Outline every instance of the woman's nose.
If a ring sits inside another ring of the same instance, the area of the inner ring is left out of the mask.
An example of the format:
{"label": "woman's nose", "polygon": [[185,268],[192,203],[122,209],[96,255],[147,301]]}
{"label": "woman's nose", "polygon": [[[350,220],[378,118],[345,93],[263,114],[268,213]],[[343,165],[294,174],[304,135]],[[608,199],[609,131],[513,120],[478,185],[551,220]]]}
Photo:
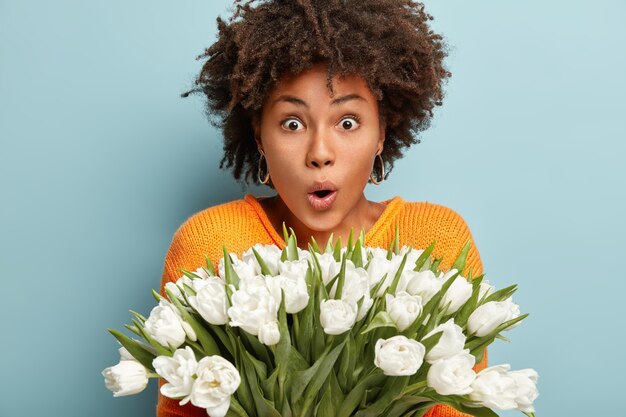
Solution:
{"label": "woman's nose", "polygon": [[333,164],[335,158],[335,154],[329,136],[329,134],[321,132],[314,135],[312,139],[311,144],[308,150],[306,163],[308,167],[312,167],[319,168],[325,166],[329,166]]}

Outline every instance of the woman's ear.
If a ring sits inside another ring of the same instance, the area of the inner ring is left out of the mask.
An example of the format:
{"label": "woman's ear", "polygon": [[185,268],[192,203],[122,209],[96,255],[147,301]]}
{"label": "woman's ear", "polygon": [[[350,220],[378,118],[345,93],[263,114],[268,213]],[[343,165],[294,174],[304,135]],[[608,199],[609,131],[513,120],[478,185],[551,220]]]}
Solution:
{"label": "woman's ear", "polygon": [[377,155],[382,153],[383,147],[384,149],[384,144],[386,136],[386,129],[384,123],[381,123],[380,126],[379,139],[377,147]]}
{"label": "woman's ear", "polygon": [[255,142],[257,146],[259,153],[262,153],[263,149],[260,133],[260,119],[258,115],[253,115],[251,123]]}

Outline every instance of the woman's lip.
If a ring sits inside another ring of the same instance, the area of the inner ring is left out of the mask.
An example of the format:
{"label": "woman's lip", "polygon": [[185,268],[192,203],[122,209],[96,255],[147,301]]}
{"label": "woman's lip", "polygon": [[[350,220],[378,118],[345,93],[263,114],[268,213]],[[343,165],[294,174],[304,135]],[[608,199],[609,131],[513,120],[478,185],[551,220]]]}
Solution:
{"label": "woman's lip", "polygon": [[337,195],[337,191],[335,190],[330,192],[330,193],[323,197],[319,197],[314,193],[308,193],[308,199],[310,203],[314,209],[320,211],[329,209],[332,205],[335,200]]}

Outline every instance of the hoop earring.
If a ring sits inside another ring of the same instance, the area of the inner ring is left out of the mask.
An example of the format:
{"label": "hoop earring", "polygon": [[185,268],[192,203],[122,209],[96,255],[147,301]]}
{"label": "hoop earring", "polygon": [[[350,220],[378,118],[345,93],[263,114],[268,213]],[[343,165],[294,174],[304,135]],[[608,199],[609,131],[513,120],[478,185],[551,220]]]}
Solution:
{"label": "hoop earring", "polygon": [[258,165],[258,170],[257,174],[258,180],[261,184],[265,185],[269,182],[270,178],[270,175],[268,170],[267,169],[267,161],[266,164],[266,174],[264,179],[262,179],[261,170],[261,163],[262,161],[265,157],[263,153],[260,153],[260,155]]}
{"label": "hoop earring", "polygon": [[381,171],[379,177],[378,175],[378,179],[376,179],[374,173],[374,168],[370,175],[370,179],[373,184],[377,185],[381,183],[384,180],[385,176],[385,169],[384,162],[382,158],[381,154],[377,154],[377,157],[380,161]]}

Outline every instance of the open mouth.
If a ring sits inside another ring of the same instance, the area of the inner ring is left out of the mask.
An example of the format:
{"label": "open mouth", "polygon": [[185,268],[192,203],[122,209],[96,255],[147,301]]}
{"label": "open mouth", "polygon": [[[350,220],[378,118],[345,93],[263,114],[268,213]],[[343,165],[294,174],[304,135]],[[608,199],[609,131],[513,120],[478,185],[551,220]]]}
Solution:
{"label": "open mouth", "polygon": [[313,208],[317,210],[325,210],[330,209],[337,196],[337,190],[324,189],[315,191],[308,194],[308,199]]}
{"label": "open mouth", "polygon": [[331,190],[318,190],[320,191],[315,191],[313,194],[320,198],[324,198],[325,197],[333,191]]}

